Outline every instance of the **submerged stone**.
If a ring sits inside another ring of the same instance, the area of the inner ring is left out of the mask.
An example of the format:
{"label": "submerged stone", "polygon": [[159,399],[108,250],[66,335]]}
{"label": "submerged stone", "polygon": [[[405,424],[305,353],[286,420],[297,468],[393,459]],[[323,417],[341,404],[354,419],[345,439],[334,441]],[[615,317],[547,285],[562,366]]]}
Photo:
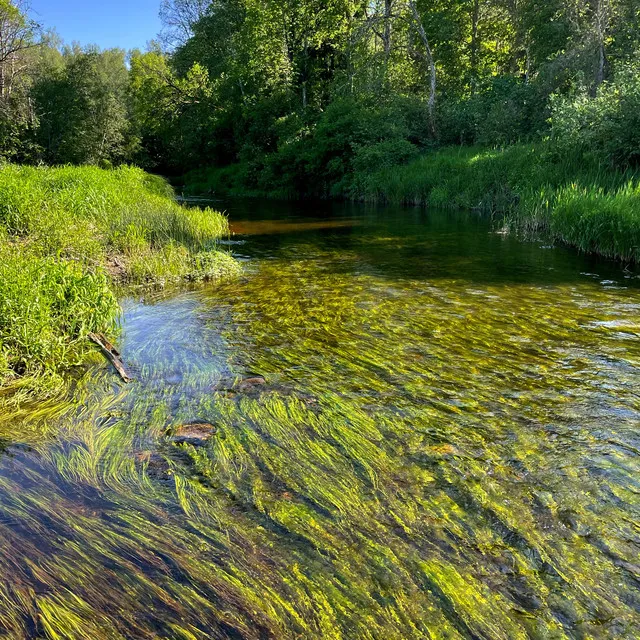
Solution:
{"label": "submerged stone", "polygon": [[221,393],[226,397],[231,398],[241,393],[246,394],[259,391],[267,385],[266,379],[262,376],[257,374],[252,374],[238,381],[229,379],[224,379],[218,384],[213,387],[213,390]]}
{"label": "submerged stone", "polygon": [[156,451],[145,450],[134,453],[134,458],[137,464],[144,468],[148,477],[163,484],[170,483],[172,474],[169,463],[165,457]]}
{"label": "submerged stone", "polygon": [[255,375],[243,379],[236,387],[238,391],[243,392],[249,392],[253,390],[257,387],[260,387],[266,385],[266,381],[264,377],[259,375]]}
{"label": "submerged stone", "polygon": [[170,437],[169,440],[176,444],[187,444],[195,446],[204,446],[210,439],[216,430],[214,426],[208,423],[193,423],[179,426]]}

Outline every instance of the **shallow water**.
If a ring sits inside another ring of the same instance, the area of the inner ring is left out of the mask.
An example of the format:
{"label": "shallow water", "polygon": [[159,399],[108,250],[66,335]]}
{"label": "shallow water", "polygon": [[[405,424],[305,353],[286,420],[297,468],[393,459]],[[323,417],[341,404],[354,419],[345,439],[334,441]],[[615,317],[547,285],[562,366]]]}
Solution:
{"label": "shallow water", "polygon": [[[189,291],[126,300],[120,346],[137,382],[124,387],[99,358],[76,376],[70,396],[0,418],[0,629],[7,638],[134,639],[284,638],[401,639],[639,638],[640,629],[640,279],[616,265],[496,233],[490,223],[470,214],[331,206],[228,203],[235,232],[228,245],[246,264],[242,280]],[[174,428],[194,421],[211,423],[216,430],[206,447],[179,446],[170,441]],[[266,385],[237,385],[239,379],[264,375]]]}

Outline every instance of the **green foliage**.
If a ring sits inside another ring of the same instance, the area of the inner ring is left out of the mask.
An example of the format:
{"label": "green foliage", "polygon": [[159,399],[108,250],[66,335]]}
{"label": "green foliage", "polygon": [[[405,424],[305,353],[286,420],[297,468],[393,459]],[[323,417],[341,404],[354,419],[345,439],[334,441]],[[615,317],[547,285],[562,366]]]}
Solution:
{"label": "green foliage", "polygon": [[[340,197],[450,203],[508,209],[525,200],[527,191],[555,189],[598,171],[597,164],[621,170],[637,167],[640,156],[640,90],[635,53],[640,47],[640,18],[633,0],[607,2],[466,0],[424,2],[420,0],[285,0],[165,0],[162,10],[171,32],[172,51],[131,52],[128,70],[122,50],[63,48],[49,36],[33,54],[21,54],[25,75],[11,92],[3,89],[0,102],[0,156],[54,163],[94,164],[105,168],[132,161],[161,173],[187,175],[186,191],[281,197]],[[143,279],[158,271],[162,262],[143,249],[159,241],[171,257],[164,261],[187,269],[192,242],[198,251],[203,240],[180,220],[129,221],[107,228],[101,218],[71,220],[64,230],[55,213],[42,220],[12,211],[6,214],[17,233],[37,233],[47,251],[77,252],[98,260],[105,242],[130,260],[130,272]],[[522,148],[473,161],[477,186],[450,187],[467,169],[463,166],[448,176],[451,152],[431,156],[434,149],[457,145],[496,147],[520,143],[539,143],[549,136],[544,159],[520,163]],[[26,43],[35,44],[35,28],[23,14],[5,0],[0,17],[22,29]],[[575,164],[561,173],[564,183],[546,174],[570,160]],[[586,187],[600,188],[599,178]],[[619,187],[617,177],[604,180]],[[0,72],[4,65],[0,42]]]}
{"label": "green foliage", "polygon": [[186,208],[176,204],[167,183],[138,169],[124,166],[111,171],[90,167],[36,168],[8,165],[0,168],[0,301],[0,378],[6,382],[24,378],[22,384],[33,384],[35,378],[44,374],[51,383],[59,382],[58,373],[77,361],[85,351],[87,331],[111,332],[119,311],[112,285],[161,283],[181,279],[212,279],[237,272],[238,266],[231,257],[215,250],[217,240],[228,232],[227,218],[209,209]]}
{"label": "green foliage", "polygon": [[638,64],[619,69],[614,82],[602,84],[594,99],[584,93],[570,97],[556,96],[553,102],[552,123],[552,138],[556,152],[560,155],[565,154],[582,155],[610,165],[619,167],[636,166],[640,165],[640,77]]}
{"label": "green foliage", "polygon": [[44,160],[53,163],[98,164],[105,161],[120,162],[129,156],[136,143],[129,135],[129,126],[126,98],[128,79],[124,52],[120,50],[108,50],[101,52],[95,49],[82,50],[76,48],[65,51],[59,68],[44,72],[33,88],[33,93],[40,125],[36,133],[36,140],[43,150]]}
{"label": "green foliage", "polygon": [[382,162],[382,166],[391,166],[407,162],[417,154],[419,142],[427,138],[426,112],[410,100],[398,100],[386,101],[341,99],[333,101],[318,118],[307,121],[301,118],[282,119],[272,131],[277,147],[274,151],[260,150],[256,144],[253,154],[244,153],[245,160],[235,168],[193,171],[185,178],[190,192],[223,192],[237,195],[258,194],[282,198],[344,196],[350,194],[351,182],[359,180],[358,173],[369,173],[368,162]]}
{"label": "green foliage", "polygon": [[589,186],[574,183],[559,190],[549,205],[547,224],[554,236],[586,252],[592,252],[630,262],[640,262],[640,178],[636,177],[617,189],[604,189],[596,183]]}
{"label": "green foliage", "polygon": [[0,342],[5,362],[0,361],[0,384],[15,381],[18,377],[45,376],[46,387],[56,382],[56,373],[79,362],[80,356],[86,352],[86,334],[92,331],[113,332],[119,308],[104,271],[52,256],[44,256],[29,245],[0,239]]}
{"label": "green foliage", "polygon": [[363,175],[371,171],[371,167],[375,167],[378,169],[388,169],[395,166],[406,164],[418,156],[418,148],[410,142],[402,138],[398,138],[369,145],[365,145],[356,149],[353,164],[353,168],[356,175],[361,174]]}
{"label": "green foliage", "polygon": [[33,48],[39,26],[27,17],[25,5],[7,0],[0,0],[0,160],[29,156],[29,136],[35,122],[29,98],[34,64]]}
{"label": "green foliage", "polygon": [[[362,173],[362,157],[393,163],[408,160],[412,144],[421,149],[457,144],[494,146],[538,140],[547,134],[551,95],[555,138],[562,153],[570,143],[622,167],[636,162],[637,150],[637,83],[629,67],[640,45],[640,18],[633,0],[613,0],[609,2],[468,0],[377,0],[371,3],[360,0],[165,0],[162,9],[172,50],[155,45],[147,52],[132,51],[128,70],[123,51],[61,46],[53,37],[44,38],[35,52],[23,55],[22,80],[0,100],[0,156],[22,160],[111,166],[130,161],[173,176],[204,167],[222,168],[240,162],[245,180],[240,191],[286,196],[324,196],[349,194],[356,152],[360,158],[357,173]],[[20,11],[5,1],[7,19],[23,26],[25,42],[35,44],[35,28]],[[575,87],[584,87],[585,94],[575,99]]]}
{"label": "green foliage", "polygon": [[518,79],[500,77],[492,80],[469,97],[458,101],[449,101],[441,105],[438,126],[439,142],[444,145],[454,144],[481,145],[502,145],[537,139],[547,128],[546,118],[547,112],[546,98],[536,84],[526,83]]}

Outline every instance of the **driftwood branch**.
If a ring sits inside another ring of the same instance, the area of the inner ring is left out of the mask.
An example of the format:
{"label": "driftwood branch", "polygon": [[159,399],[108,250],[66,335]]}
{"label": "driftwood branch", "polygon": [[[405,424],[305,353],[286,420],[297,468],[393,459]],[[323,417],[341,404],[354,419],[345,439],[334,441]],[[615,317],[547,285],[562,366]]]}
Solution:
{"label": "driftwood branch", "polygon": [[134,381],[128,374],[124,365],[121,355],[113,345],[101,334],[89,333],[88,338],[100,347],[105,356],[114,367],[124,382],[127,383]]}

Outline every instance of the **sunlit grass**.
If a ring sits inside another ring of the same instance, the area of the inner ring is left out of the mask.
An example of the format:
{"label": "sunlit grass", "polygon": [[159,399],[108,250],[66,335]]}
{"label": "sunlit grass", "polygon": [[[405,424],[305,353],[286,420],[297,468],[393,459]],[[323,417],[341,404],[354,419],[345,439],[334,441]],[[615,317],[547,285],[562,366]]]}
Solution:
{"label": "sunlit grass", "polygon": [[113,292],[114,285],[161,284],[172,281],[213,279],[238,272],[237,263],[225,252],[216,250],[216,240],[229,233],[226,217],[209,209],[185,208],[174,202],[172,190],[165,181],[132,167],[123,167],[110,171],[89,167],[36,168],[7,165],[0,168],[0,387],[10,385],[14,392],[9,400],[19,403],[30,390],[42,395],[60,388],[60,372],[80,362],[87,349],[85,337],[88,332],[113,332],[120,311]]}
{"label": "sunlit grass", "polygon": [[[621,172],[580,157],[557,157],[544,142],[533,145],[514,145],[501,149],[458,147],[432,151],[408,164],[382,169],[371,167],[346,178],[340,192],[342,197],[374,203],[387,203],[448,208],[467,208],[493,214],[504,219],[513,230],[528,233],[546,232],[554,239],[588,252],[633,262],[640,260],[640,176],[634,171]],[[199,169],[185,176],[187,191],[193,193],[216,193],[240,196],[296,197],[295,193],[264,192],[256,193],[245,186],[245,166],[235,165],[221,169]]]}
{"label": "sunlit grass", "polygon": [[504,216],[514,229],[529,232],[546,231],[555,239],[585,251],[634,262],[640,261],[640,177],[632,172],[619,172],[576,157],[566,158],[554,157],[547,146],[541,143],[537,145],[516,145],[499,150],[460,147],[432,152],[407,165],[355,177],[352,197],[373,202],[386,202],[454,208],[460,207],[479,210]]}

